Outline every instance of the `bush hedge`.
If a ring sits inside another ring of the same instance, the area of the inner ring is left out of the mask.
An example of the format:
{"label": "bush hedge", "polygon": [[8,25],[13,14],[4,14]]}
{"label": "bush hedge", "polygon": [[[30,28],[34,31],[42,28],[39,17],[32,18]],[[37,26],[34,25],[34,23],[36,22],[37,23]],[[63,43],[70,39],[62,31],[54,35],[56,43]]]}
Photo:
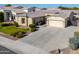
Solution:
{"label": "bush hedge", "polygon": [[79,48],[79,32],[74,32],[74,37],[69,39],[69,45],[71,49],[75,50]]}
{"label": "bush hedge", "polygon": [[78,49],[79,47],[79,39],[75,38],[70,38],[69,43],[70,48],[74,50]]}
{"label": "bush hedge", "polygon": [[31,30],[31,32],[37,31],[36,30],[36,25],[34,24],[30,24],[29,26]]}
{"label": "bush hedge", "polygon": [[14,24],[13,23],[3,22],[1,23],[0,24],[2,26],[13,26]]}
{"label": "bush hedge", "polygon": [[30,24],[29,27],[31,28],[35,28],[37,26],[34,24]]}
{"label": "bush hedge", "polygon": [[31,32],[37,31],[36,30],[36,28],[31,28]]}
{"label": "bush hedge", "polygon": [[[21,31],[16,31],[10,34],[10,35],[14,37],[20,38],[24,36],[24,33]],[[25,31],[25,33],[26,33],[26,32]]]}
{"label": "bush hedge", "polygon": [[74,37],[78,38],[79,40],[79,32],[74,32]]}
{"label": "bush hedge", "polygon": [[26,32],[30,29],[26,29],[20,28],[14,32],[13,32],[9,35],[19,38],[23,37],[25,33],[28,33]]}
{"label": "bush hedge", "polygon": [[20,25],[18,23],[14,21],[14,23],[13,21],[14,26],[18,27]]}

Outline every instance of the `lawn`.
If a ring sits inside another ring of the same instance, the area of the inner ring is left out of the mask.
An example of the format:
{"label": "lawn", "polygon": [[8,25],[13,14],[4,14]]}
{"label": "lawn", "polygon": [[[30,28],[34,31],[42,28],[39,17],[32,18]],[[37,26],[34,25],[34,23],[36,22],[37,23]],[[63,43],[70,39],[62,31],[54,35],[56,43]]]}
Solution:
{"label": "lawn", "polygon": [[23,34],[28,32],[30,30],[28,28],[24,29],[26,28],[19,28],[15,26],[3,26],[5,27],[0,26],[0,32],[2,32],[6,34],[11,35],[15,37],[17,37],[17,35],[18,35],[22,36]]}

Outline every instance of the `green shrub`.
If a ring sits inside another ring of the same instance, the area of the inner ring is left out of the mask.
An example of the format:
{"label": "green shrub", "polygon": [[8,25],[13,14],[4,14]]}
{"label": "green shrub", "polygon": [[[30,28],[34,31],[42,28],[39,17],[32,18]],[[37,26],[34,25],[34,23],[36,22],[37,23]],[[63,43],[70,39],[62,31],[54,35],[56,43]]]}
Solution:
{"label": "green shrub", "polygon": [[40,25],[43,25],[47,22],[45,20],[41,20],[40,23]]}
{"label": "green shrub", "polygon": [[14,24],[17,28],[19,26],[17,22],[14,22]]}
{"label": "green shrub", "polygon": [[22,35],[25,34],[21,31],[16,31],[10,34],[10,35],[14,37],[20,38],[24,36]]}
{"label": "green shrub", "polygon": [[18,32],[16,35],[17,38],[20,38],[24,36],[22,32]]}
{"label": "green shrub", "polygon": [[26,32],[30,29],[26,28],[28,29],[21,28],[17,28],[17,30],[16,31],[11,33],[10,35],[15,37],[19,38],[23,37],[25,33],[28,33]]}
{"label": "green shrub", "polygon": [[69,41],[69,45],[71,49],[75,50],[79,48],[79,39],[75,38],[70,38]]}
{"label": "green shrub", "polygon": [[36,30],[36,28],[31,28],[31,32],[35,32]]}
{"label": "green shrub", "polygon": [[0,12],[0,22],[4,22],[4,12]]}
{"label": "green shrub", "polygon": [[35,28],[37,26],[34,24],[30,24],[29,27],[31,28]]}
{"label": "green shrub", "polygon": [[74,32],[74,37],[79,38],[79,32]]}
{"label": "green shrub", "polygon": [[2,26],[13,26],[15,24],[11,23],[4,22],[0,24]]}
{"label": "green shrub", "polygon": [[36,31],[36,27],[35,24],[30,24],[29,26],[31,30],[31,32],[32,32]]}

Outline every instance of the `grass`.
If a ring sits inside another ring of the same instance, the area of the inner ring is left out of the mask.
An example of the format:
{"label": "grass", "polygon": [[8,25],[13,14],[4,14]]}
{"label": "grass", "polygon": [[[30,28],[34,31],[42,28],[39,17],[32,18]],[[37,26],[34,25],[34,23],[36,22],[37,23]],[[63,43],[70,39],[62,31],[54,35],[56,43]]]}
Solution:
{"label": "grass", "polygon": [[27,28],[26,29],[24,28],[18,28],[15,26],[9,26],[1,27],[0,25],[0,32],[2,32],[9,35],[14,32],[19,31],[26,32],[30,29]]}

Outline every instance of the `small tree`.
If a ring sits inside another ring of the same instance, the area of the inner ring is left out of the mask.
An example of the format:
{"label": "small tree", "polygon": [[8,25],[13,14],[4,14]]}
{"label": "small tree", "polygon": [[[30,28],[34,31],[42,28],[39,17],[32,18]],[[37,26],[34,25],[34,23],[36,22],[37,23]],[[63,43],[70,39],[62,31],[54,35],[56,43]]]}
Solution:
{"label": "small tree", "polygon": [[4,20],[4,13],[2,12],[0,12],[0,22],[3,22]]}

